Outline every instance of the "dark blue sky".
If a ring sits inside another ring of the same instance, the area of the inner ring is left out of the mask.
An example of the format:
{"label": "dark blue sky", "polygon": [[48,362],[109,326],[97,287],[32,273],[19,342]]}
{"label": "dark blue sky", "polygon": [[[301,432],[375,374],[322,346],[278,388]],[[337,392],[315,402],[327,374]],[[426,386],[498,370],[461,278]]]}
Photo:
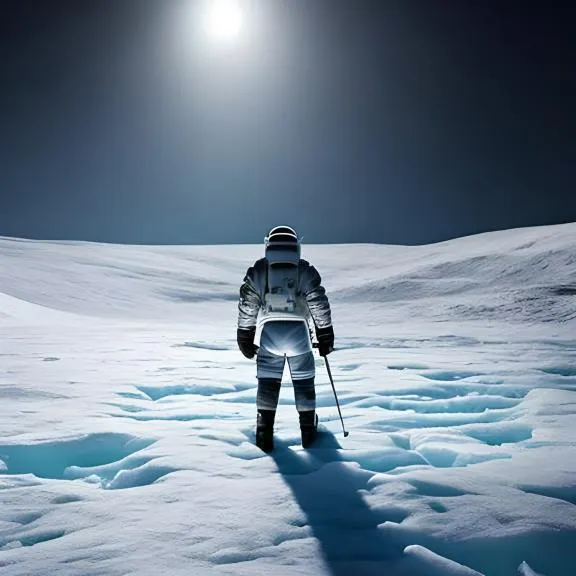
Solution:
{"label": "dark blue sky", "polygon": [[246,26],[236,46],[211,45],[197,26],[204,0],[2,0],[0,12],[0,235],[133,243],[260,243],[267,229],[277,224],[291,224],[310,242],[426,243],[488,230],[576,220],[576,44],[567,3],[532,3],[462,0],[244,0]]}

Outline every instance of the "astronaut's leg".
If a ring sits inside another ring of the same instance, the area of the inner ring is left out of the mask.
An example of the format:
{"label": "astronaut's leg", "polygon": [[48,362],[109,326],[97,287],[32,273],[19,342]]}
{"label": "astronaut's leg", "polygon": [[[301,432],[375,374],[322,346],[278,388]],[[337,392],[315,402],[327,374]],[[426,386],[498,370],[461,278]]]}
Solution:
{"label": "astronaut's leg", "polygon": [[269,452],[273,450],[273,429],[281,384],[281,380],[285,361],[285,357],[272,354],[265,349],[260,347],[257,358],[257,375],[258,379],[257,402],[257,414],[256,445],[264,451]]}
{"label": "astronaut's leg", "polygon": [[309,447],[313,442],[316,436],[317,425],[318,419],[315,411],[316,405],[316,398],[314,381],[315,373],[314,357],[311,351],[301,355],[288,358],[289,365],[293,383],[296,407],[299,414],[302,442],[303,447]]}
{"label": "astronaut's leg", "polygon": [[256,440],[256,445],[264,451],[269,452],[273,450],[273,430],[277,406],[281,384],[281,379],[277,378],[258,378],[257,403],[257,417]]}
{"label": "astronaut's leg", "polygon": [[307,412],[314,412],[316,407],[316,396],[315,391],[314,378],[298,379],[294,379],[293,382],[295,402],[297,411],[301,415]]}

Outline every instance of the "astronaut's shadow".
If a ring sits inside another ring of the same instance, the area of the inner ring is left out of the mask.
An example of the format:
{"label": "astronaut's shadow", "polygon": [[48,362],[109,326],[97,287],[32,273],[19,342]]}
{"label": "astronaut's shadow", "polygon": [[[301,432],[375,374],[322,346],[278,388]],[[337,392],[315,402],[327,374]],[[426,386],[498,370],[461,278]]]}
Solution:
{"label": "astronaut's shadow", "polygon": [[307,451],[295,452],[287,445],[277,440],[275,451],[271,454],[281,475],[291,490],[321,548],[326,565],[333,576],[344,576],[350,574],[357,576],[381,575],[386,564],[402,556],[402,545],[388,541],[377,527],[387,519],[386,514],[371,510],[358,491],[365,489],[369,475],[363,473],[342,460],[338,451],[341,447],[332,433],[321,431],[313,447]]}

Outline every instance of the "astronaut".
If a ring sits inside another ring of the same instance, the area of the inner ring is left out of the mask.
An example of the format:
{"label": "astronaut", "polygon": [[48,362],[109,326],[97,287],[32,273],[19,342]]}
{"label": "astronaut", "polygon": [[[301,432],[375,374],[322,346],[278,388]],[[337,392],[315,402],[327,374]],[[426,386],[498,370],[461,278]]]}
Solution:
{"label": "astronaut", "polygon": [[[294,230],[287,226],[277,226],[271,230],[265,240],[265,256],[248,269],[240,289],[237,340],[241,353],[248,358],[257,357],[257,412],[256,445],[265,452],[273,451],[273,430],[284,365],[288,363],[294,390],[296,408],[299,414],[302,444],[307,449],[315,440],[318,422],[314,381],[315,373],[312,339],[314,331],[320,356],[325,356],[333,351],[334,339],[330,305],[318,271],[305,260],[300,258],[300,240]],[[258,333],[259,347],[254,343]]]}

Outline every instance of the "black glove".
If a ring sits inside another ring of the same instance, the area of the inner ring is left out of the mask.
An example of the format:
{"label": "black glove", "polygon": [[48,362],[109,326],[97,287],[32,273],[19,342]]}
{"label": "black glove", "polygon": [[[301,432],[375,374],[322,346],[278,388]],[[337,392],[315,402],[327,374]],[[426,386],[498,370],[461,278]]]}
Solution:
{"label": "black glove", "polygon": [[334,333],[333,328],[334,327],[330,326],[325,328],[316,328],[316,335],[318,342],[318,347],[320,356],[326,356],[334,350]]}
{"label": "black glove", "polygon": [[239,328],[237,330],[237,342],[241,352],[245,357],[249,359],[253,358],[257,351],[258,347],[254,345],[254,341],[256,330],[255,326],[247,329]]}

